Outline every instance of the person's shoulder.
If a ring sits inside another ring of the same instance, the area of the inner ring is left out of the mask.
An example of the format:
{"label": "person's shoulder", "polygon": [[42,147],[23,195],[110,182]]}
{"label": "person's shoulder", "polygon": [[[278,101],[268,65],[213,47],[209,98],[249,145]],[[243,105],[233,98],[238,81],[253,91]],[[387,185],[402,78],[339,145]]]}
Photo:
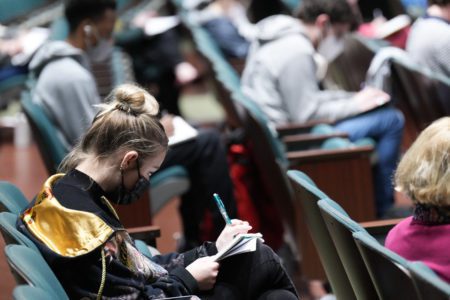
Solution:
{"label": "person's shoulder", "polygon": [[73,81],[82,78],[90,77],[89,71],[84,67],[75,59],[69,56],[67,57],[62,57],[51,62],[44,68],[39,78],[39,79],[47,77],[57,78],[58,80],[66,82],[67,81]]}
{"label": "person's shoulder", "polygon": [[412,217],[409,217],[404,219],[397,224],[389,231],[387,236],[386,239],[386,247],[391,244],[394,243],[405,234],[405,231],[410,227],[412,219]]}

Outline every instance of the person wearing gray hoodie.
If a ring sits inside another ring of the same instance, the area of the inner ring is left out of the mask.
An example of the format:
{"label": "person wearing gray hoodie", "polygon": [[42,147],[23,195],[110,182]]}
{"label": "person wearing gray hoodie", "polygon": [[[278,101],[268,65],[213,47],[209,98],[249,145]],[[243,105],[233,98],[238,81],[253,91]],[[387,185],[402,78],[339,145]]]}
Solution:
{"label": "person wearing gray hoodie", "polygon": [[[67,149],[71,149],[89,126],[95,115],[97,110],[92,107],[101,102],[95,81],[90,71],[89,61],[84,52],[65,41],[52,41],[43,45],[35,55],[30,63],[29,67],[32,74],[37,80],[32,92],[34,102],[40,105],[55,125],[58,135],[64,143]],[[76,99],[76,101],[65,101],[61,99]]]}
{"label": "person wearing gray hoodie", "polygon": [[378,215],[383,216],[393,203],[393,189],[391,178],[397,162],[404,124],[404,120],[401,112],[385,104],[390,101],[390,96],[379,89],[367,87],[356,94],[340,90],[321,90],[320,85],[317,48],[326,37],[332,34],[340,36],[349,30],[353,14],[346,0],[303,0],[299,10],[300,19],[279,15],[266,18],[257,24],[257,39],[252,43],[249,56],[243,73],[242,82],[243,92],[256,102],[267,115],[271,122],[277,125],[292,123],[302,123],[313,120],[326,120],[334,123],[337,130],[348,133],[351,141],[370,136],[377,142],[378,163],[375,171],[375,185]]}

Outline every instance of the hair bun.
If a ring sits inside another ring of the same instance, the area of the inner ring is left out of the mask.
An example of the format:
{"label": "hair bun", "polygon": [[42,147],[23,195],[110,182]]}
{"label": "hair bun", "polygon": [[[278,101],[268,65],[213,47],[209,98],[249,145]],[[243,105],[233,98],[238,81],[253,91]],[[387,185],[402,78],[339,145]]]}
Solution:
{"label": "hair bun", "polygon": [[129,114],[132,114],[136,116],[145,113],[155,116],[159,113],[159,105],[155,98],[149,94],[146,90],[136,85],[132,84],[122,84],[115,88],[111,95],[116,99],[113,103],[115,108]]}

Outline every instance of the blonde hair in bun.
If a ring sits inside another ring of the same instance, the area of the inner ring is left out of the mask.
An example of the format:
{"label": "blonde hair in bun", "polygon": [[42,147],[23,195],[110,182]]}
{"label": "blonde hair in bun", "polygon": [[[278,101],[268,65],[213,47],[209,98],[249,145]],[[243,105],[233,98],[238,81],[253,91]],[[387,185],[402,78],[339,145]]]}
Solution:
{"label": "blonde hair in bun", "polygon": [[133,84],[123,84],[115,88],[106,98],[106,103],[98,105],[99,110],[90,127],[74,149],[68,154],[61,164],[60,171],[65,172],[76,167],[88,154],[94,154],[100,159],[107,158],[118,151],[127,150],[127,151],[134,150],[138,152],[140,159],[156,156],[162,151],[166,151],[168,146],[168,139],[158,118],[159,106],[155,98],[142,88]]}

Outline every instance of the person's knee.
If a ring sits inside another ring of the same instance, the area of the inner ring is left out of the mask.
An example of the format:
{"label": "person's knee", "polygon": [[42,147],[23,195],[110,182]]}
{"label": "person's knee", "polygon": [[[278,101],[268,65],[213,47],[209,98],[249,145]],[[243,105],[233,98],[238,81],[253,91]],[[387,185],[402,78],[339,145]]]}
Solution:
{"label": "person's knee", "polygon": [[259,263],[263,263],[269,261],[274,261],[277,263],[281,263],[281,259],[278,256],[273,250],[272,248],[263,243],[259,241],[258,242],[258,246],[257,246],[259,257],[260,255]]}
{"label": "person's knee", "polygon": [[403,113],[400,110],[396,109],[390,109],[389,111],[388,109],[385,119],[388,124],[390,124],[391,129],[396,131],[403,130],[403,129],[405,125],[405,121]]}

